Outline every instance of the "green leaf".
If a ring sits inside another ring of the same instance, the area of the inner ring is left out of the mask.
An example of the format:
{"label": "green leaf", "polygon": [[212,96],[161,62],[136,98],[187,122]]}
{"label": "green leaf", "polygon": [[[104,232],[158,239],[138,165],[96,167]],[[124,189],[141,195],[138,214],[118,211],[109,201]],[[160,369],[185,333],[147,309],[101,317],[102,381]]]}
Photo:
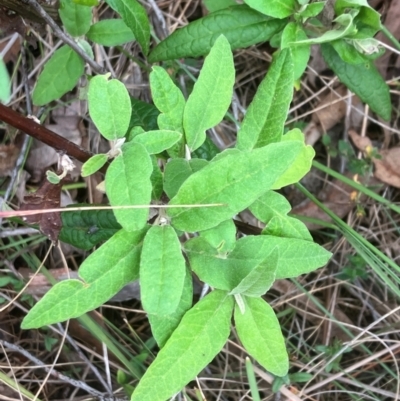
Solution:
{"label": "green leaf", "polygon": [[169,161],[166,165],[164,171],[164,190],[167,195],[170,199],[174,197],[183,183],[188,177],[208,164],[206,160],[192,159],[190,161],[180,158],[176,158]]}
{"label": "green leaf", "polygon": [[6,104],[9,102],[11,95],[11,87],[9,75],[5,64],[2,58],[0,56],[0,102]]}
{"label": "green leaf", "polygon": [[181,299],[186,272],[185,261],[182,254],[180,242],[174,229],[171,226],[165,225],[163,226],[154,226],[148,231],[144,240],[140,265],[140,276],[141,298],[143,308],[148,314],[163,315],[168,315],[175,312]]}
{"label": "green leaf", "polygon": [[368,59],[359,52],[349,40],[342,39],[340,40],[336,40],[331,43],[335,50],[338,54],[341,59],[346,63],[351,64],[359,64],[368,63]]}
{"label": "green leaf", "polygon": [[235,295],[239,294],[246,295],[250,297],[259,297],[265,294],[270,288],[275,280],[275,276],[279,257],[279,252],[277,248],[272,250],[270,254],[266,257],[264,261],[251,270],[240,282],[237,286],[230,291],[229,295]]}
{"label": "green leaf", "polygon": [[97,75],[90,80],[88,93],[89,113],[93,121],[97,128],[104,137],[109,140],[115,140],[126,135],[129,126],[131,115],[131,104],[129,94],[124,84],[116,79],[108,80],[109,74],[104,75]]}
{"label": "green leaf", "polygon": [[185,106],[185,100],[181,91],[174,83],[168,73],[161,67],[157,66],[153,66],[153,70],[150,74],[150,84],[153,101],[161,113],[158,117],[158,125],[160,129],[163,129],[177,131],[183,133],[183,114]]}
{"label": "green leaf", "polygon": [[59,12],[60,18],[65,28],[70,35],[76,37],[82,36],[86,34],[89,30],[91,24],[92,16],[92,9],[89,7],[83,5],[77,4],[71,0],[61,0],[60,3]]}
{"label": "green leaf", "polygon": [[156,46],[149,55],[149,62],[153,62],[188,57],[196,57],[208,54],[212,46],[218,37],[222,34],[228,39],[232,49],[243,48],[262,42],[268,41],[273,35],[285,26],[285,21],[277,20],[272,19],[261,14],[245,5],[239,5],[217,11],[197,20],[192,22],[185,27],[177,30]]}
{"label": "green leaf", "polygon": [[82,165],[82,169],[81,176],[84,177],[90,176],[102,168],[106,163],[108,159],[108,155],[106,154],[98,154],[93,156],[89,159]]}
{"label": "green leaf", "polygon": [[84,63],[80,56],[73,51],[69,46],[63,46],[55,51],[53,55],[45,65],[33,91],[32,98],[34,104],[38,106],[42,106],[54,100],[58,99],[67,92],[74,88],[84,71]]}
{"label": "green leaf", "polygon": [[59,184],[61,180],[59,176],[55,173],[52,171],[48,170],[47,172],[46,170],[46,179],[52,184]]}
{"label": "green leaf", "polygon": [[296,0],[244,0],[247,5],[263,14],[276,18],[284,18],[294,14],[296,6]]}
{"label": "green leaf", "polygon": [[274,54],[272,63],[266,76],[258,87],[256,94],[247,111],[238,134],[236,147],[242,150],[250,150],[255,147],[261,147],[274,142],[279,142],[281,139],[290,104],[293,94],[293,63],[290,49],[284,49]]}
{"label": "green leaf", "polygon": [[304,72],[307,66],[310,57],[311,51],[311,45],[295,46],[290,46],[294,42],[299,41],[307,39],[307,36],[302,27],[298,24],[294,22],[289,22],[286,26],[282,33],[281,44],[281,49],[285,48],[290,47],[292,54],[292,58],[294,66],[294,81],[300,78]]}
{"label": "green leaf", "polygon": [[276,247],[279,253],[278,265],[276,273],[276,279],[296,277],[302,274],[307,273],[325,265],[331,257],[331,253],[327,251],[317,244],[308,240],[304,240],[292,238],[285,238],[266,235],[259,236],[248,236],[237,241],[234,251],[234,257],[239,260],[256,265],[265,261],[265,254]]}
{"label": "green leaf", "polygon": [[289,168],[281,175],[273,185],[271,189],[279,189],[285,186],[298,182],[304,175],[310,171],[313,158],[314,158],[315,154],[313,147],[309,145],[305,145],[304,140],[304,135],[299,129],[295,128],[288,132],[282,137],[282,141],[298,141],[302,144],[302,148],[297,157],[293,162]]}
{"label": "green leaf", "polygon": [[297,219],[286,215],[290,212],[291,208],[290,204],[283,195],[273,191],[268,191],[255,201],[249,208],[257,219],[267,224],[262,234],[266,234],[281,237],[304,239],[312,241],[312,237],[304,223]]}
{"label": "green leaf", "polygon": [[[385,120],[390,120],[392,107],[389,90],[388,86],[372,62],[367,62],[363,64],[353,65],[348,64],[343,61],[333,47],[329,44],[323,44],[321,47],[323,57],[329,66],[343,83],[353,92],[360,97],[361,100],[369,105],[372,110]],[[364,84],[368,81],[368,85]]]}
{"label": "green leaf", "polygon": [[111,298],[126,284],[138,278],[141,243],[148,228],[148,226],[137,232],[128,232],[121,230],[95,252],[85,259],[79,270],[79,275],[82,280],[67,280],[58,283],[48,291],[45,295],[30,311],[21,324],[22,329],[38,328],[47,325],[64,321],[68,319],[77,317],[100,306]]}
{"label": "green leaf", "polygon": [[175,144],[182,138],[182,134],[176,131],[166,130],[156,130],[154,131],[149,131],[135,136],[133,139],[134,142],[142,144],[146,149],[149,154],[158,154],[171,147]]}
{"label": "green leaf", "polygon": [[159,347],[162,348],[179,324],[184,314],[192,307],[193,293],[193,282],[191,273],[187,269],[186,272],[183,289],[182,296],[176,310],[173,314],[161,316],[149,314],[148,317],[151,327],[152,333]]}
{"label": "green leaf", "polygon": [[132,396],[131,401],[164,401],[179,391],[199,373],[204,367],[208,365],[222,348],[228,338],[230,330],[230,324],[233,307],[233,298],[228,296],[223,291],[213,291],[186,313],[179,325],[141,379]]}
{"label": "green leaf", "polygon": [[149,50],[150,36],[150,24],[144,7],[136,0],[106,0],[109,6],[120,15],[125,24],[130,28],[141,47],[144,54],[147,55]]}
{"label": "green leaf", "polygon": [[153,169],[150,179],[152,184],[152,192],[151,199],[154,200],[159,200],[161,197],[163,193],[163,175],[161,171],[160,167],[158,164],[157,157],[151,154],[151,158]]}
{"label": "green leaf", "polygon": [[99,0],[72,0],[74,3],[82,5],[87,7],[96,6],[99,4]]}
{"label": "green leaf", "polygon": [[209,12],[214,12],[228,7],[233,6],[237,4],[235,0],[203,0],[203,3]]}
{"label": "green leaf", "polygon": [[[154,65],[153,70],[150,74],[150,86],[154,103],[161,112],[158,117],[157,121],[160,129],[164,129],[176,131],[183,133],[183,115],[185,104],[185,100],[182,93],[179,88],[175,85],[170,76],[163,68]],[[169,155],[172,157],[179,157],[184,155],[184,139],[182,138],[172,149],[168,150]]]}
{"label": "green leaf", "polygon": [[141,127],[146,131],[155,130],[159,128],[157,124],[157,118],[160,113],[158,109],[153,105],[139,100],[131,97],[131,104],[132,112],[129,127],[130,128],[137,126]]}
{"label": "green leaf", "polygon": [[[112,211],[113,210],[97,210],[93,206],[93,210],[67,211],[61,213],[62,227],[59,238],[60,240],[85,250],[89,250],[101,242],[107,240],[113,236],[121,227],[116,220]],[[73,206],[90,206],[88,205],[79,205],[74,204]]]}
{"label": "green leaf", "polygon": [[212,160],[219,152],[220,154],[220,150],[208,136],[206,136],[206,139],[204,143],[192,153],[192,157],[195,158],[203,159],[208,160]]}
{"label": "green leaf", "polygon": [[234,250],[227,255],[221,254],[202,237],[193,238],[185,243],[185,252],[189,259],[192,270],[197,274],[200,279],[215,288],[231,291],[254,269],[261,264],[268,263],[268,257],[276,247],[279,253],[278,264],[276,272],[276,279],[295,277],[314,270],[324,265],[329,260],[331,253],[311,241],[265,235],[259,236],[247,236],[237,241]]}
{"label": "green leaf", "polygon": [[353,20],[353,16],[349,14],[342,14],[333,21],[338,24],[339,28],[327,31],[322,35],[320,37],[297,41],[296,44],[300,45],[309,44],[317,44],[328,43],[338,39],[350,36],[356,33],[357,29],[355,25]]}
{"label": "green leaf", "polygon": [[217,249],[219,253],[227,252],[231,251],[234,247],[236,242],[236,227],[232,219],[229,219],[210,229],[206,230],[200,232],[200,236],[205,239],[213,248]]}
{"label": "green leaf", "polygon": [[135,36],[122,19],[106,19],[98,22],[92,25],[87,33],[87,38],[92,41],[96,43],[100,44],[104,46],[115,46],[122,45],[126,43],[135,41]]}
{"label": "green leaf", "polygon": [[81,38],[77,38],[76,41],[76,42],[81,49],[87,54],[87,56],[93,60],[94,60],[94,55],[93,50],[90,44],[85,40]]}
{"label": "green leaf", "polygon": [[170,205],[186,205],[219,204],[224,206],[197,207],[193,208],[168,208],[168,213],[172,218],[172,223],[174,227],[183,231],[192,232],[199,231],[211,228],[228,219],[252,204],[257,198],[270,189],[273,184],[290,166],[301,150],[301,143],[296,141],[282,143],[275,143],[263,148],[256,149],[250,152],[230,153],[223,157],[225,151],[220,153],[218,160],[211,162],[202,169],[189,177],[180,188],[177,194],[171,201]]}
{"label": "green leaf", "polygon": [[304,6],[304,9],[302,6],[302,10],[298,14],[303,18],[308,18],[315,17],[322,12],[322,11],[325,6],[326,2],[324,1],[320,1],[318,2],[310,3]]}
{"label": "green leaf", "polygon": [[284,376],[288,373],[289,365],[288,355],[286,349],[279,322],[272,308],[261,298],[249,298],[248,296],[245,300],[246,304],[245,312],[243,315],[237,306],[235,308],[234,318],[237,332],[240,340],[249,354],[268,371],[277,376]]}
{"label": "green leaf", "polygon": [[204,63],[199,76],[189,97],[185,106],[183,118],[183,123],[185,134],[187,144],[192,151],[200,147],[205,140],[205,131],[210,128],[218,124],[223,118],[231,102],[233,91],[233,86],[235,77],[235,73],[232,54],[229,43],[224,36],[220,36],[216,41],[209,54],[205,59]]}
{"label": "green leaf", "polygon": [[120,209],[114,209],[115,217],[122,227],[128,231],[135,231],[140,229],[145,225],[148,218],[149,208],[145,206],[150,204],[152,188],[150,178],[153,170],[151,158],[144,147],[138,143],[130,142],[122,146],[122,155],[115,158],[108,168],[105,179],[105,183],[107,195],[112,206],[119,206],[142,205],[144,208]]}
{"label": "green leaf", "polygon": [[350,10],[357,10],[357,14],[354,20],[358,28],[368,26],[372,29],[369,30],[369,37],[373,37],[377,31],[381,29],[380,14],[370,6],[366,0],[337,0],[334,5],[336,14],[339,15]]}
{"label": "green leaf", "polygon": [[231,294],[239,294],[243,293],[252,296],[259,296],[263,294],[270,288],[274,281],[279,259],[279,250],[272,247],[265,246],[257,254],[256,258],[245,259],[241,254],[241,244],[238,242],[232,252],[227,255],[214,247],[202,237],[196,237],[185,243],[185,252],[187,255],[192,269],[201,280],[214,288],[227,291]]}

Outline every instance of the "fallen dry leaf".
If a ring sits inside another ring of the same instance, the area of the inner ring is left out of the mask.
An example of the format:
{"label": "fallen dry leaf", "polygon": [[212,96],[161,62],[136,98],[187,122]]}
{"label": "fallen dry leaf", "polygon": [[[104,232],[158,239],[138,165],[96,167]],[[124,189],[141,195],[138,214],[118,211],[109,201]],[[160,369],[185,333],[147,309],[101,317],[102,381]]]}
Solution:
{"label": "fallen dry leaf", "polygon": [[0,145],[0,177],[2,177],[10,175],[15,165],[20,150],[17,146],[13,144],[8,144],[10,145]]}
{"label": "fallen dry leaf", "polygon": [[[56,208],[60,208],[60,195],[62,186],[66,183],[66,179],[61,180],[59,184],[51,184],[46,178],[36,192],[25,196],[23,203],[20,209],[21,211],[36,210],[42,210]],[[53,243],[57,243],[62,224],[60,212],[51,212],[42,214],[30,215],[23,217],[23,220],[31,224],[39,224],[40,231],[50,239]]]}
{"label": "fallen dry leaf", "polygon": [[387,184],[391,185],[395,187],[400,188],[400,148],[396,147],[388,150],[384,150],[379,152],[383,159],[378,159],[374,158],[373,161],[375,168],[374,176],[381,181]]}
{"label": "fallen dry leaf", "polygon": [[[388,150],[381,150],[378,152],[382,159],[374,158],[372,160],[375,167],[374,175],[378,180],[400,189],[400,147],[395,147]],[[372,143],[368,137],[361,137],[355,130],[349,130],[349,135],[356,147],[363,152],[368,152],[368,147],[372,148]]]}
{"label": "fallen dry leaf", "polygon": [[[326,95],[322,97],[320,102],[315,107],[316,111],[313,113],[311,121],[304,130],[305,140],[308,145],[314,145],[320,137],[337,124],[341,122],[345,118],[347,106],[347,100],[340,100],[345,97],[347,93],[347,88],[343,85],[339,85],[334,90],[330,90]],[[361,123],[362,115],[354,111],[351,116],[351,123],[352,127],[358,127]],[[353,95],[352,100],[352,106],[361,106],[359,98]]]}

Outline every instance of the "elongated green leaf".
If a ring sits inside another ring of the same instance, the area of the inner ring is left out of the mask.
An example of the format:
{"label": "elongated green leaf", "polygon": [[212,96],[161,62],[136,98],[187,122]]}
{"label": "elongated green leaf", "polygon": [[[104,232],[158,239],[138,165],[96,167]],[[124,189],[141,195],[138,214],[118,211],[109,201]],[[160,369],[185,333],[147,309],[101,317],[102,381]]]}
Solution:
{"label": "elongated green leaf", "polygon": [[207,366],[222,348],[228,338],[230,330],[230,323],[233,307],[233,298],[228,296],[223,291],[213,291],[186,313],[179,325],[141,379],[132,396],[131,401],[164,401],[180,390],[206,366]]}
{"label": "elongated green leaf", "polygon": [[282,33],[281,44],[281,49],[285,48],[290,47],[292,53],[292,57],[294,68],[294,81],[300,78],[306,69],[311,52],[311,45],[295,46],[291,45],[295,42],[307,39],[307,36],[302,27],[298,24],[294,22],[289,22],[284,29]]}
{"label": "elongated green leaf", "polygon": [[158,117],[158,125],[160,129],[163,129],[177,131],[183,133],[183,114],[185,106],[185,100],[181,91],[174,83],[168,73],[161,67],[157,66],[153,66],[153,70],[150,74],[150,84],[153,101],[161,113]]}
{"label": "elongated green leaf", "polygon": [[236,287],[230,291],[229,295],[241,294],[252,297],[259,297],[265,294],[270,288],[275,280],[275,276],[279,258],[279,250],[276,248],[266,257],[264,261],[251,270],[248,275],[244,277]]}
{"label": "elongated green leaf", "polygon": [[96,6],[99,4],[99,0],[72,0],[74,3],[82,5],[87,7]]}
{"label": "elongated green leaf", "polygon": [[228,7],[233,6],[237,4],[235,0],[203,0],[203,3],[208,10],[210,12],[214,12]]}
{"label": "elongated green leaf", "polygon": [[4,62],[2,58],[0,58],[0,102],[6,104],[8,103],[11,95],[11,88],[9,75],[6,67]]}
{"label": "elongated green leaf", "polygon": [[[168,73],[162,68],[155,65],[150,75],[150,84],[154,103],[161,112],[157,120],[158,125],[160,129],[164,129],[177,131],[183,134],[183,114],[185,106],[185,100],[181,91],[174,83]],[[184,138],[182,138],[173,148],[168,150],[168,154],[172,157],[182,157],[184,154]]]}
{"label": "elongated green leaf", "polygon": [[60,3],[59,14],[64,26],[67,31],[71,36],[78,37],[86,34],[90,28],[92,17],[92,9],[89,7],[74,3],[72,0],[61,0]]}
{"label": "elongated green leaf", "polygon": [[237,143],[237,148],[244,150],[250,150],[255,147],[261,147],[271,143],[280,141],[283,133],[283,130],[293,93],[293,63],[290,49],[284,49],[274,55],[273,61],[266,76],[259,86],[256,94],[247,111],[238,134]]}
{"label": "elongated green leaf", "polygon": [[349,9],[357,10],[358,12],[354,19],[357,25],[361,28],[368,26],[371,28],[369,32],[369,37],[373,37],[377,31],[381,29],[380,14],[369,5],[367,0],[337,0],[334,5],[336,14],[339,15]]}
{"label": "elongated green leaf", "polygon": [[302,148],[294,162],[291,165],[285,172],[285,173],[278,178],[273,185],[271,189],[279,189],[283,187],[300,181],[303,176],[310,171],[313,158],[314,158],[315,154],[313,147],[309,145],[305,145],[304,140],[304,135],[299,129],[295,128],[295,129],[289,131],[282,137],[282,141],[298,141],[302,144]]}
{"label": "elongated green leaf", "polygon": [[135,40],[135,36],[122,19],[106,19],[98,22],[92,25],[87,33],[87,38],[92,41],[96,43],[100,44],[104,46],[115,46],[122,45],[126,43],[131,42]]}
{"label": "elongated green leaf", "polygon": [[138,278],[139,274],[139,264],[141,244],[148,227],[136,232],[128,232],[121,230],[95,252],[85,259],[79,270],[79,275],[83,281],[77,280],[69,280],[60,282],[50,289],[42,299],[35,305],[24,319],[21,326],[24,329],[35,328],[63,321],[80,316],[87,312],[100,306],[112,297],[126,284]]}
{"label": "elongated green leaf", "polygon": [[312,241],[312,237],[304,223],[297,219],[287,215],[291,209],[290,203],[286,200],[284,196],[274,191],[268,191],[255,201],[249,208],[252,213],[261,221],[267,224],[262,234],[267,234],[279,237],[297,238]]}
{"label": "elongated green leaf", "polygon": [[266,235],[259,236],[247,236],[237,241],[234,250],[227,255],[221,254],[202,237],[193,238],[185,243],[185,252],[188,257],[192,269],[200,279],[215,288],[231,291],[256,267],[268,260],[267,258],[276,247],[279,255],[276,273],[276,279],[295,277],[314,270],[324,265],[329,259],[332,254],[313,242],[298,239],[277,237]]}
{"label": "elongated green leaf", "polygon": [[73,89],[76,84],[83,73],[84,69],[84,63],[80,56],[73,51],[69,46],[63,46],[55,51],[53,55],[45,65],[43,70],[37,82],[32,95],[33,104],[40,106],[44,105],[56,99],[58,99],[67,92]]}
{"label": "elongated green leaf", "polygon": [[301,142],[294,141],[290,142],[275,143],[263,148],[256,149],[251,152],[235,152],[212,162],[202,169],[188,178],[180,188],[177,194],[171,201],[171,205],[202,204],[222,204],[223,206],[195,208],[174,208],[168,209],[168,213],[172,218],[172,223],[177,229],[190,232],[200,231],[213,227],[230,218],[247,207],[266,191],[270,189],[272,184],[287,170],[301,149]]}
{"label": "elongated green leaf", "polygon": [[210,14],[202,18],[192,22],[184,28],[179,29],[156,46],[150,54],[149,61],[152,62],[187,57],[196,57],[208,54],[216,39],[222,34],[228,39],[232,49],[242,48],[250,46],[261,42],[268,41],[273,35],[284,27],[285,21],[272,19],[261,14],[245,5],[239,5],[224,9]]}
{"label": "elongated green leaf", "polygon": [[147,103],[131,97],[131,101],[132,113],[129,128],[134,128],[132,127],[138,126],[142,127],[146,131],[155,130],[159,128],[157,124],[157,118],[160,113],[158,109],[152,104]]}
{"label": "elongated green leaf", "polygon": [[227,255],[214,248],[203,237],[196,237],[185,243],[185,252],[187,255],[192,269],[200,279],[212,287],[227,291],[231,294],[242,294],[252,296],[259,296],[267,292],[275,280],[275,276],[279,260],[279,249],[265,246],[257,253],[257,257],[246,259],[242,257],[240,250],[242,244],[237,244],[238,250],[234,250]]}
{"label": "elongated green leaf", "polygon": [[183,289],[182,296],[176,310],[173,314],[161,316],[149,314],[148,317],[151,327],[152,333],[159,347],[162,348],[179,324],[185,313],[191,308],[193,299],[193,282],[191,273],[187,269],[186,272]]}
{"label": "elongated green leaf", "polygon": [[154,131],[149,131],[135,136],[133,140],[134,142],[142,144],[146,149],[149,154],[158,154],[171,147],[175,144],[182,138],[182,134],[176,131],[164,130],[156,130]]}
{"label": "elongated green leaf", "polygon": [[332,42],[332,45],[339,56],[345,63],[352,64],[362,64],[368,63],[368,59],[362,54],[357,50],[351,41],[347,39],[343,39]]}
{"label": "elongated green leaf", "polygon": [[151,154],[151,158],[153,169],[150,179],[152,184],[152,192],[151,199],[154,200],[159,200],[161,197],[163,193],[163,173],[162,173],[159,165],[158,164],[157,157]]}
{"label": "elongated green leaf", "polygon": [[185,134],[187,144],[192,151],[201,146],[205,140],[205,130],[217,125],[223,118],[231,102],[233,91],[233,86],[235,77],[235,73],[232,54],[229,43],[224,36],[220,36],[216,41],[209,54],[206,58],[199,76],[188,99],[184,110],[183,123]]}
{"label": "elongated green leaf", "polygon": [[136,0],[106,0],[109,6],[120,15],[125,24],[130,28],[141,47],[144,54],[147,55],[149,49],[150,35],[150,26],[148,18],[146,12],[145,8]]}
{"label": "elongated green leaf", "polygon": [[[61,213],[62,227],[59,238],[60,240],[85,250],[89,250],[101,242],[109,239],[122,228],[116,220],[112,211],[113,210],[97,210],[93,205],[89,205],[94,207],[92,210],[85,210],[69,212],[67,211]],[[90,206],[85,204],[80,205],[75,204],[73,206]]]}
{"label": "elongated green leaf", "polygon": [[[106,192],[112,206],[149,205],[151,198],[152,187],[150,179],[153,170],[152,163],[150,156],[142,145],[138,143],[130,142],[122,146],[122,154],[112,161],[108,169],[105,178]],[[114,213],[117,220],[126,231],[135,231],[141,229],[146,223],[148,217],[149,207],[145,208],[129,209],[114,209]]]}
{"label": "elongated green leaf", "polygon": [[299,15],[303,18],[308,18],[317,16],[323,9],[325,5],[325,1],[317,1],[317,2],[306,4],[308,5],[302,7],[302,11],[299,12]]}
{"label": "elongated green leaf", "polygon": [[331,253],[327,251],[316,243],[306,240],[276,237],[268,235],[263,235],[259,236],[248,236],[238,241],[234,250],[229,257],[249,263],[258,264],[264,262],[266,253],[276,247],[279,253],[278,265],[276,273],[276,279],[296,277],[302,274],[307,273],[325,265],[331,257]]}
{"label": "elongated green leaf", "polygon": [[164,190],[168,197],[171,198],[175,196],[183,183],[188,177],[208,164],[207,160],[191,159],[190,161],[180,158],[176,158],[171,160],[166,164],[164,172]]}
{"label": "elongated green leaf", "polygon": [[288,373],[289,365],[288,356],[279,323],[272,308],[261,298],[252,298],[246,297],[245,302],[245,312],[243,315],[236,305],[234,316],[237,333],[246,350],[253,357],[267,370],[277,376],[284,376]]}
{"label": "elongated green leaf", "polygon": [[175,312],[181,299],[186,271],[185,262],[183,257],[179,240],[175,231],[171,226],[166,225],[164,226],[153,226],[148,232],[145,237],[141,256],[140,272],[141,299],[144,310],[148,313],[158,315],[168,315]]}
{"label": "elongated green leaf", "polygon": [[315,38],[300,40],[295,43],[299,44],[317,44],[328,43],[338,39],[354,35],[357,31],[356,27],[353,20],[353,16],[349,14],[342,14],[334,20],[337,24],[342,27],[338,29],[329,30],[319,37]]}
{"label": "elongated green leaf", "polygon": [[106,154],[98,154],[93,156],[85,162],[82,166],[82,171],[81,173],[82,177],[86,177],[92,174],[93,174],[99,170],[104,166],[108,159],[108,155]]}
{"label": "elongated green leaf", "polygon": [[287,17],[291,15],[295,12],[296,4],[296,0],[244,0],[247,5],[263,14],[276,18],[283,18]]}
{"label": "elongated green leaf", "polygon": [[208,160],[212,160],[219,152],[220,154],[220,150],[208,136],[207,135],[205,142],[198,148],[193,152],[192,153],[192,157],[202,159]]}
{"label": "elongated green leaf", "polygon": [[94,76],[90,81],[88,94],[89,110],[90,115],[94,123],[102,135],[109,140],[115,140],[124,136],[128,129],[131,116],[131,104],[129,94],[124,84],[116,79],[108,80],[110,74]]}
{"label": "elongated green leaf", "polygon": [[[371,109],[384,119],[389,121],[391,114],[391,100],[388,86],[371,61],[364,64],[352,65],[346,63],[340,58],[338,54],[330,44],[323,44],[321,47],[323,57],[329,66],[343,83],[352,91],[359,96],[361,100],[369,105]],[[368,81],[368,85],[364,84]]]}

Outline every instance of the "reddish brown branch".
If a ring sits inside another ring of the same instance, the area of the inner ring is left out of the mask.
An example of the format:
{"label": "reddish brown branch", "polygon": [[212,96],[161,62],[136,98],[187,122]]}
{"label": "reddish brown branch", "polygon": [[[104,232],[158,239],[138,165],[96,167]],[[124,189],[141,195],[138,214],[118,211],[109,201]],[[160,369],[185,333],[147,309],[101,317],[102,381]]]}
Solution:
{"label": "reddish brown branch", "polygon": [[92,154],[72,142],[28,118],[21,115],[10,108],[0,104],[0,120],[22,131],[40,141],[50,146],[59,151],[64,152],[70,156],[84,163],[86,161],[92,156]]}

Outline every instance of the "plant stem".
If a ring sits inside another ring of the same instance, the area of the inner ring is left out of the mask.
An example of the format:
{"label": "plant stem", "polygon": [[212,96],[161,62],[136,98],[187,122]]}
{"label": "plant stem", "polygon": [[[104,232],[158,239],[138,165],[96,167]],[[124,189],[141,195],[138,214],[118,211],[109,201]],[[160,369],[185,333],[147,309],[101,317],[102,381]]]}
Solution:
{"label": "plant stem", "polygon": [[94,71],[100,74],[104,74],[105,70],[96,62],[89,57],[86,53],[75,41],[69,34],[65,33],[61,29],[44,9],[36,0],[21,0],[26,4],[30,5],[47,23],[53,30],[56,36],[61,39],[64,43],[68,45],[90,65]]}
{"label": "plant stem", "polygon": [[399,51],[400,49],[400,44],[399,42],[394,36],[386,27],[384,24],[381,24],[381,29],[383,33],[392,43]]}
{"label": "plant stem", "polygon": [[59,151],[64,152],[70,156],[82,162],[87,161],[92,155],[92,154],[72,142],[30,119],[21,115],[12,109],[1,104],[0,105],[0,120],[22,131]]}

